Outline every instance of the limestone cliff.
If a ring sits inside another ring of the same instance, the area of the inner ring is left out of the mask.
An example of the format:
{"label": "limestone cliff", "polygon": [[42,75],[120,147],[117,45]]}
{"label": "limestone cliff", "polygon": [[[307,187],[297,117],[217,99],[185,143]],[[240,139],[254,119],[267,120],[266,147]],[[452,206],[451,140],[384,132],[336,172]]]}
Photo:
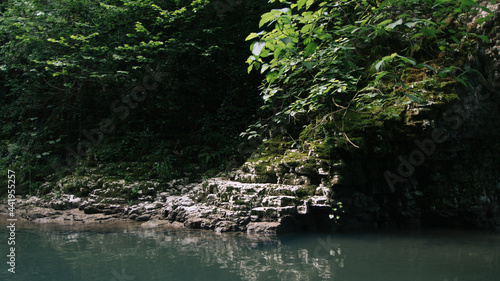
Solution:
{"label": "limestone cliff", "polygon": [[421,70],[410,71],[403,77],[411,87],[420,87],[425,94],[426,102],[400,107],[399,119],[388,119],[364,125],[354,116],[344,122],[350,127],[347,136],[325,118],[308,127],[320,127],[338,137],[326,138],[326,133],[316,139],[302,140],[300,149],[290,147],[298,142],[285,136],[274,138],[264,143],[243,166],[235,178],[240,181],[297,184],[303,185],[310,195],[314,195],[317,186],[331,189],[332,201],[343,203],[342,213],[336,206],[332,206],[332,213],[339,216],[338,225],[345,228],[374,228],[385,226],[452,225],[500,230],[500,96],[500,30],[497,24],[500,13],[499,4],[487,3],[488,8],[494,11],[496,18],[478,26],[472,18],[470,28],[489,38],[489,42],[476,43],[467,57],[461,57],[456,61],[457,67],[469,70],[467,76],[468,85],[445,79],[421,79],[427,75]]}

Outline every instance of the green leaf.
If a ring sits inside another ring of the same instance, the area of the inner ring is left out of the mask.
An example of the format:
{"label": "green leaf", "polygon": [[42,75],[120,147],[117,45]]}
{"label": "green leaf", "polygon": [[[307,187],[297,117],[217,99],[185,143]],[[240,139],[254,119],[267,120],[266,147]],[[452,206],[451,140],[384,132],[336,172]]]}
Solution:
{"label": "green leaf", "polygon": [[306,9],[309,9],[312,4],[313,4],[315,0],[307,0],[306,5]]}
{"label": "green leaf", "polygon": [[276,48],[273,53],[274,57],[274,60],[278,60],[279,59],[281,54],[283,50],[283,48],[279,47],[281,48]]}
{"label": "green leaf", "polygon": [[377,82],[383,77],[390,72],[384,71],[381,72],[379,72],[376,77],[374,81],[372,81],[376,83]]}
{"label": "green leaf", "polygon": [[437,0],[434,2],[438,5],[439,5],[452,1],[450,0]]}
{"label": "green leaf", "polygon": [[402,24],[403,22],[402,18],[401,20],[400,18],[399,20],[386,26],[387,29],[393,29],[397,26]]}
{"label": "green leaf", "polygon": [[313,29],[314,25],[312,24],[307,24],[302,27],[300,32],[303,33],[307,33],[311,31]]}
{"label": "green leaf", "polygon": [[489,8],[485,6],[480,5],[477,7],[490,14],[494,13],[489,9]]}
{"label": "green leaf", "polygon": [[284,14],[289,13],[287,12],[291,10],[288,8],[283,8],[281,9],[276,9],[276,11],[278,11]]}
{"label": "green leaf", "polygon": [[275,19],[275,12],[273,11],[266,13],[261,16],[261,19],[259,23],[259,27],[261,27],[266,23],[271,21]]}
{"label": "green leaf", "polygon": [[256,56],[259,56],[262,50],[266,44],[266,42],[265,42],[259,41],[261,42],[255,42],[255,43],[251,45],[251,49],[252,53]]}
{"label": "green leaf", "polygon": [[459,82],[465,86],[467,86],[467,84],[465,80],[459,77],[455,77],[455,80]]}
{"label": "green leaf", "polygon": [[257,33],[252,33],[246,37],[245,40],[246,41],[253,39],[259,36],[258,35]]}
{"label": "green leaf", "polygon": [[488,37],[483,35],[476,35],[477,37],[487,43],[491,42],[490,41]]}
{"label": "green leaf", "polygon": [[308,56],[314,53],[316,50],[318,46],[317,45],[315,42],[310,42],[306,47],[304,50],[304,56]]}
{"label": "green leaf", "polygon": [[428,70],[435,71],[435,69],[431,66],[427,64],[423,63],[421,63],[415,66],[415,67],[420,69],[423,68],[427,68]]}
{"label": "green leaf", "polygon": [[417,103],[423,103],[427,101],[420,95],[414,95],[406,93],[403,94],[414,102]]}
{"label": "green leaf", "polygon": [[398,57],[406,63],[409,63],[414,66],[416,65],[416,61],[414,59],[406,57],[399,55],[396,56]]}
{"label": "green leaf", "polygon": [[421,22],[419,19],[418,21],[414,21],[405,23],[405,27],[406,25],[407,27],[412,28],[416,26],[417,24]]}
{"label": "green leaf", "polygon": [[375,67],[376,71],[379,71],[380,69],[383,65],[384,64],[393,60],[394,57],[397,56],[397,53],[393,53],[391,56],[387,56],[383,57],[380,61],[376,63],[374,67]]}
{"label": "green leaf", "polygon": [[270,67],[269,64],[263,64],[261,68],[261,73],[263,73]]}
{"label": "green leaf", "polygon": [[302,63],[309,71],[312,70],[313,66],[314,68],[314,63],[309,61],[303,61]]}
{"label": "green leaf", "polygon": [[378,24],[378,26],[379,26],[381,27],[386,25],[392,22],[392,19],[388,19],[386,20],[385,20]]}
{"label": "green leaf", "polygon": [[375,68],[377,71],[380,70],[381,66],[384,64],[385,60],[383,59],[379,61],[375,66]]}
{"label": "green leaf", "polygon": [[297,7],[299,10],[306,4],[306,0],[299,0],[297,3]]}
{"label": "green leaf", "polygon": [[422,30],[421,28],[422,33],[433,38],[437,38],[437,34],[441,32],[440,30],[432,28],[428,28],[422,27]]}
{"label": "green leaf", "polygon": [[269,72],[266,76],[266,80],[268,83],[272,83],[276,80],[278,76],[278,72],[276,71],[273,71]]}
{"label": "green leaf", "polygon": [[415,35],[411,37],[411,40],[415,39],[423,35],[423,33],[416,33]]}
{"label": "green leaf", "polygon": [[467,9],[475,5],[476,5],[476,1],[474,0],[460,0],[460,8],[463,9]]}
{"label": "green leaf", "polygon": [[482,25],[485,22],[489,20],[493,17],[493,14],[490,14],[484,17],[478,18],[476,22],[477,22],[478,25]]}
{"label": "green leaf", "polygon": [[444,77],[445,77],[453,71],[456,67],[452,66],[450,67],[448,67],[440,69],[438,75],[443,78]]}

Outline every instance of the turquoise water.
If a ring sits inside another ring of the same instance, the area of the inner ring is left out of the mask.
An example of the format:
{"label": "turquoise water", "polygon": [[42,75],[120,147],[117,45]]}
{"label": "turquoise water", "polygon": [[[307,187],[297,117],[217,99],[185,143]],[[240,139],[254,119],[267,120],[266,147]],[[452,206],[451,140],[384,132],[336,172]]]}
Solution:
{"label": "turquoise water", "polygon": [[70,226],[31,226],[16,230],[16,274],[9,273],[7,262],[8,249],[7,240],[9,233],[4,225],[0,234],[0,252],[3,259],[0,274],[0,280],[70,281],[85,280],[125,281],[134,280],[325,280],[346,281],[369,280],[414,280],[459,281],[500,280],[500,234],[464,231],[438,230],[414,232],[356,234],[295,234],[278,237],[251,237],[244,235],[220,235],[210,232],[198,231],[142,229],[133,225],[106,226],[76,229]]}

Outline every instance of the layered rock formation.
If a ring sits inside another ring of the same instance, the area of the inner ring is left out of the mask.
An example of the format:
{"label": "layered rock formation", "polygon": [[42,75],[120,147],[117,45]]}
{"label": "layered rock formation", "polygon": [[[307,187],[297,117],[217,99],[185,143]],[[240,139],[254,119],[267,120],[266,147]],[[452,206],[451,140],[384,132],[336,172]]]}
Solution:
{"label": "layered rock formation", "polygon": [[[93,180],[79,178],[79,189],[88,188],[89,195],[85,198],[66,194],[49,196],[45,199],[34,197],[18,202],[19,208],[23,209],[21,215],[27,219],[37,222],[66,221],[82,221],[86,222],[123,220],[150,221],[176,223],[188,228],[213,230],[217,232],[239,232],[273,234],[297,231],[332,231],[335,227],[334,222],[329,219],[331,208],[329,189],[322,186],[317,188],[313,196],[306,195],[301,186],[297,185],[269,184],[249,184],[219,179],[211,179],[201,183],[191,184],[171,183],[169,190],[157,192],[151,186],[159,186],[157,182],[131,183],[127,184],[123,181],[109,181],[100,188]],[[135,189],[138,185],[143,185],[137,192],[138,198],[127,202],[124,198],[116,196]],[[49,208],[56,211],[48,211],[43,208]],[[64,210],[73,210],[69,214]],[[80,209],[80,214],[73,209]],[[88,186],[82,186],[84,181]]]}

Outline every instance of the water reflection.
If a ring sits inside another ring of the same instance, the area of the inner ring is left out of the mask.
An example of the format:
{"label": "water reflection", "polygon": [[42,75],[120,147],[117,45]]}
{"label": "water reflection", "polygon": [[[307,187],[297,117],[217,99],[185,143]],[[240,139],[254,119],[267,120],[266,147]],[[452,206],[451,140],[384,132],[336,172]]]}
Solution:
{"label": "water reflection", "polygon": [[[318,234],[291,235],[280,237],[254,237],[243,235],[218,235],[211,232],[195,231],[141,229],[134,228],[81,230],[77,232],[68,229],[46,230],[24,229],[17,232],[17,273],[9,276],[6,266],[0,274],[0,280],[114,280],[118,281],[133,280],[339,280],[455,280],[495,280],[500,274],[500,240],[498,235],[457,232],[440,232],[428,234],[335,234],[330,235]],[[7,248],[6,243],[2,243],[0,250],[6,254]]]}

